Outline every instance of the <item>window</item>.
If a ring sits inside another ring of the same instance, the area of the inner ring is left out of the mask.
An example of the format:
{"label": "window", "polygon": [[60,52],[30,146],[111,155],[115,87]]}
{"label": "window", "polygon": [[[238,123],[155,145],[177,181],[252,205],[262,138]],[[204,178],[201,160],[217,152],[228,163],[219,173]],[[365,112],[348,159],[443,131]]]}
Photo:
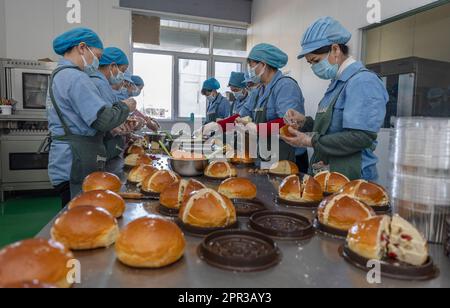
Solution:
{"label": "window", "polygon": [[173,64],[173,57],[168,55],[163,55],[140,53],[134,53],[133,57],[134,65],[134,74],[141,76],[145,81],[145,87],[141,94],[137,99],[138,109],[149,116],[159,119],[168,120],[172,118],[172,98],[173,76],[172,70]]}
{"label": "window", "polygon": [[156,17],[133,14],[133,33],[134,73],[143,77],[146,83],[145,91],[138,99],[139,107],[149,114],[156,114],[158,118],[168,120],[181,120],[189,118],[193,113],[197,118],[206,116],[206,98],[201,95],[201,89],[204,81],[211,76],[215,77],[221,84],[220,93],[225,94],[228,90],[228,83],[231,72],[236,71],[242,71],[246,61],[247,33],[246,29],[219,26],[215,25],[163,19]]}
{"label": "window", "polygon": [[203,117],[206,112],[206,98],[201,95],[202,85],[203,81],[206,80],[207,72],[207,61],[187,59],[179,59],[179,111],[178,118],[188,118],[193,112],[196,117]]}
{"label": "window", "polygon": [[384,78],[390,97],[385,127],[390,127],[391,117],[413,116],[450,117],[450,4],[433,5],[423,10],[409,14],[409,16],[395,19],[386,23],[368,28],[364,30],[364,58],[369,68],[375,71]]}

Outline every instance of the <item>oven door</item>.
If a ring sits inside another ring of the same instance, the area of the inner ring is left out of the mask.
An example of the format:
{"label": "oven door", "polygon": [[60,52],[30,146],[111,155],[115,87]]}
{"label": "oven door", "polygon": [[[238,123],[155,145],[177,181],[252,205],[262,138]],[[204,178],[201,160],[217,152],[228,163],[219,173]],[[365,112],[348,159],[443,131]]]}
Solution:
{"label": "oven door", "polygon": [[17,69],[11,69],[10,77],[12,81],[9,83],[11,90],[11,98],[17,102],[16,108],[19,110],[45,110],[49,86],[50,77],[52,72],[47,70]]}
{"label": "oven door", "polygon": [[4,184],[21,183],[37,183],[50,182],[48,174],[48,163],[49,157],[48,153],[37,153],[45,137],[41,138],[25,138],[21,140],[2,140],[1,147],[2,181]]}

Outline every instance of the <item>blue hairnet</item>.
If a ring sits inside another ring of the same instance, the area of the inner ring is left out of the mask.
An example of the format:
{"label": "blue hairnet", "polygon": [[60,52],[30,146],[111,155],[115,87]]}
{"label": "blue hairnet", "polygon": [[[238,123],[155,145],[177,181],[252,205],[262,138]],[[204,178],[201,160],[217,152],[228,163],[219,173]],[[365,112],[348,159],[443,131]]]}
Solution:
{"label": "blue hairnet", "polygon": [[103,54],[100,60],[100,65],[108,65],[114,63],[118,65],[129,65],[129,61],[127,56],[123,51],[118,48],[112,47],[111,47],[104,49],[104,50]]}
{"label": "blue hairnet", "polygon": [[219,90],[221,87],[220,83],[214,78],[211,78],[207,80],[203,83],[203,86],[202,90],[211,91],[215,90]]}
{"label": "blue hairnet", "polygon": [[259,62],[263,62],[275,68],[280,69],[286,66],[288,62],[288,55],[278,48],[272,45],[268,44],[259,44],[254,47],[249,54],[248,59]]}
{"label": "blue hairnet", "polygon": [[246,88],[245,78],[245,74],[244,73],[236,72],[232,72],[230,78],[229,82],[229,86],[230,86],[243,89],[244,88]]}
{"label": "blue hairnet", "polygon": [[321,48],[335,44],[347,44],[350,40],[352,36],[350,32],[346,29],[337,21],[331,17],[325,17],[319,19],[308,28],[303,37],[301,44],[302,50],[297,58],[300,59],[306,55],[315,51]]}
{"label": "blue hairnet", "polygon": [[131,79],[136,86],[144,86],[145,84],[144,80],[139,76],[135,75],[134,74],[131,78]]}
{"label": "blue hairnet", "polygon": [[85,28],[76,28],[62,34],[53,40],[53,46],[55,53],[62,56],[70,49],[77,46],[81,43],[85,43],[89,47],[103,49],[103,44],[99,36],[93,31],[89,29]]}

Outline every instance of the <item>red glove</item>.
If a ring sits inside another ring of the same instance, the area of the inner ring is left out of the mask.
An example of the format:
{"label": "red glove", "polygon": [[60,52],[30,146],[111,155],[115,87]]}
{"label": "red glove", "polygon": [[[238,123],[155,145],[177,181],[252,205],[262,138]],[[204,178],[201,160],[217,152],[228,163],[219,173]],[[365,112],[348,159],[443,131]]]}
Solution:
{"label": "red glove", "polygon": [[[237,118],[238,120],[239,116],[240,115],[233,115],[233,116],[223,120],[217,122],[222,128],[224,133],[225,132],[227,131],[227,126],[231,126],[226,124],[234,124]],[[234,128],[234,125],[233,126]]]}
{"label": "red glove", "polygon": [[[275,135],[280,133],[280,129],[284,127],[286,125],[284,121],[285,120],[281,118],[266,123],[262,123],[266,125],[265,129],[263,129],[262,124],[258,124],[258,133],[261,137],[265,137]],[[278,125],[278,128],[276,128],[276,125]]]}

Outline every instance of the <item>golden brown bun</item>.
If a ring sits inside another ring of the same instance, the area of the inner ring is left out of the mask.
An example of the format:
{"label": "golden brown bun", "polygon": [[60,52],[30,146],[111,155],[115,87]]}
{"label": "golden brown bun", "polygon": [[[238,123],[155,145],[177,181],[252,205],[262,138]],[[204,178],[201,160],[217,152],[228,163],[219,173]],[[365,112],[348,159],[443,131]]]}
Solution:
{"label": "golden brown bun", "polygon": [[154,193],[159,194],[171,185],[180,181],[180,177],[175,173],[171,171],[159,171],[148,177],[142,182],[142,190],[149,193]]}
{"label": "golden brown bun", "polygon": [[2,288],[9,289],[53,289],[57,288],[56,286],[39,282],[40,281],[34,280],[36,281],[26,282],[18,282],[2,286]]}
{"label": "golden brown bun", "polygon": [[176,224],[159,218],[144,217],[132,222],[122,230],[116,243],[115,248],[117,258],[123,263],[131,267],[142,268],[159,268],[167,266],[176,262],[182,258],[186,244],[183,234]]}
{"label": "golden brown bun", "polygon": [[375,216],[374,212],[371,208],[359,201],[349,196],[341,194],[343,195],[335,195],[330,197],[323,201],[318,210],[318,215],[319,221],[323,224],[340,230],[347,231],[356,223]]}
{"label": "golden brown bun", "polygon": [[323,200],[323,192],[319,183],[312,177],[306,176],[302,182],[298,175],[293,175],[284,179],[279,189],[279,194],[280,198],[290,201],[299,202],[317,202]]}
{"label": "golden brown bun", "polygon": [[86,192],[98,190],[109,190],[114,192],[119,193],[122,187],[121,179],[115,175],[110,173],[102,172],[95,172],[85,178],[82,188],[83,188],[83,192]]}
{"label": "golden brown bun", "polygon": [[201,228],[217,228],[226,227],[232,225],[237,221],[236,212],[233,204],[230,199],[211,189],[204,189],[192,194],[183,204],[180,210],[179,218],[185,224]]}
{"label": "golden brown bun", "polygon": [[354,224],[349,230],[347,241],[348,246],[352,251],[361,256],[371,260],[380,260],[385,256],[387,243],[389,239],[389,234],[390,218],[387,216],[376,216]]}
{"label": "golden brown bun", "polygon": [[220,179],[229,178],[237,176],[237,171],[235,167],[231,165],[228,162],[217,161],[210,163],[210,165],[206,168],[205,173],[205,175],[212,178],[216,178]]}
{"label": "golden brown bun", "polygon": [[282,127],[280,131],[280,136],[289,138],[293,138],[296,137],[296,136],[290,133],[289,130],[289,128],[292,126],[287,125],[283,127]]}
{"label": "golden brown bun", "polygon": [[6,247],[0,251],[0,287],[31,281],[40,281],[41,283],[53,285],[59,288],[70,288],[71,284],[67,280],[67,275],[70,270],[67,265],[74,257],[70,251],[61,244],[52,240],[36,239],[29,239]]}
{"label": "golden brown bun", "polygon": [[111,191],[89,191],[91,192],[83,193],[75,198],[70,202],[68,206],[69,210],[81,206],[92,206],[102,208],[108,211],[112,215],[116,218],[122,217],[124,212],[126,208],[126,204],[123,198],[119,195]]}
{"label": "golden brown bun", "polygon": [[158,171],[159,170],[150,165],[141,165],[133,168],[130,172],[128,177],[128,181],[131,183],[141,183],[144,179]]}
{"label": "golden brown bun", "polygon": [[300,172],[298,166],[294,163],[290,161],[281,161],[279,162],[274,164],[269,170],[271,174],[280,175],[292,175],[299,174]]}
{"label": "golden brown bun", "polygon": [[347,194],[361,201],[370,206],[385,206],[389,204],[389,198],[387,193],[384,188],[377,184],[368,182],[364,180],[356,180],[358,181],[353,181],[344,186],[341,191],[342,193]]}
{"label": "golden brown bun", "polygon": [[344,186],[350,182],[350,181],[345,175],[335,172],[330,172],[326,171],[320,173],[315,176],[315,179],[318,181],[322,188],[324,192],[331,193],[333,194],[339,192]]}
{"label": "golden brown bun", "polygon": [[231,199],[255,199],[257,196],[257,189],[256,185],[249,180],[244,178],[231,178],[233,179],[228,179],[223,182],[219,187],[218,191],[223,195]]}
{"label": "golden brown bun", "polygon": [[88,250],[100,248],[106,248],[114,244],[119,232],[119,228],[116,219],[107,211],[103,209],[89,206],[76,207],[62,214],[56,221],[51,231],[52,238],[57,241],[63,244],[68,248],[72,250]]}
{"label": "golden brown bun", "polygon": [[132,155],[128,155],[125,159],[125,165],[128,166],[133,167],[141,165],[151,165],[153,161],[152,160],[150,156],[146,154],[130,154]]}
{"label": "golden brown bun", "polygon": [[175,209],[179,209],[185,199],[189,197],[193,192],[201,190],[207,187],[197,180],[192,179],[190,180],[182,180],[181,182],[175,183],[171,185],[161,193],[160,198],[160,204],[168,208]]}
{"label": "golden brown bun", "polygon": [[130,146],[127,152],[129,155],[132,154],[144,155],[146,153],[144,147],[136,145],[131,145],[133,146]]}

